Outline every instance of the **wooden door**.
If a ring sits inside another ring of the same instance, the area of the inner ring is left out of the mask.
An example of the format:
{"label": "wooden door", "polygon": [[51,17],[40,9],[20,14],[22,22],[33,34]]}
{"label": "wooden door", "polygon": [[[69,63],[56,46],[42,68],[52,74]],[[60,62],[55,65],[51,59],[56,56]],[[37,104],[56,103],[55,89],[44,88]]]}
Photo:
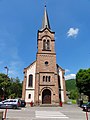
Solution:
{"label": "wooden door", "polygon": [[51,91],[47,89],[45,89],[42,94],[42,104],[51,104]]}

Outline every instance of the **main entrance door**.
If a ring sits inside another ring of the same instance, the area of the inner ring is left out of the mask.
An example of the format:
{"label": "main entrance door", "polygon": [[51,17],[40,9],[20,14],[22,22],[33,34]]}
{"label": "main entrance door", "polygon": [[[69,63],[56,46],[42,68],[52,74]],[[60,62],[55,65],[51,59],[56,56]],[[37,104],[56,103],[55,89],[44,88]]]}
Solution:
{"label": "main entrance door", "polygon": [[51,91],[49,89],[45,89],[42,93],[42,104],[51,104]]}

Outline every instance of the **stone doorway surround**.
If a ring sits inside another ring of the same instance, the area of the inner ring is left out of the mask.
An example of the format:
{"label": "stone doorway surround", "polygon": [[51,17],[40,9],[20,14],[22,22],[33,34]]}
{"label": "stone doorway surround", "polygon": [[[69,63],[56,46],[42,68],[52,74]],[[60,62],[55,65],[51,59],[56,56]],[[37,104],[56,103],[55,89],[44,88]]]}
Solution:
{"label": "stone doorway surround", "polygon": [[51,91],[49,89],[45,89],[42,93],[42,104],[51,104]]}

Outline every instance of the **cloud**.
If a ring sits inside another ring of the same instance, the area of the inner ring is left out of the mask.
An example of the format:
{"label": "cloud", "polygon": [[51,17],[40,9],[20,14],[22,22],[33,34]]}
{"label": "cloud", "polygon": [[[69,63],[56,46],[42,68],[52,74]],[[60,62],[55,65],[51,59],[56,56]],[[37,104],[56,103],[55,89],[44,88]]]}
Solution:
{"label": "cloud", "polygon": [[9,65],[9,75],[14,77],[17,76],[15,77],[19,76],[18,77],[20,76],[18,75],[22,73],[21,69],[22,63],[23,65],[22,61],[18,60],[20,61],[11,61]]}
{"label": "cloud", "polygon": [[69,69],[65,69],[65,73],[67,73],[71,71]]}
{"label": "cloud", "polygon": [[14,68],[14,70],[12,69],[9,70],[9,75],[12,77],[17,77],[18,75],[18,74]]}
{"label": "cloud", "polygon": [[67,36],[70,37],[76,37],[78,35],[79,29],[77,28],[70,28],[67,33]]}
{"label": "cloud", "polygon": [[69,74],[65,76],[65,80],[71,79],[75,79],[76,78],[76,74]]}

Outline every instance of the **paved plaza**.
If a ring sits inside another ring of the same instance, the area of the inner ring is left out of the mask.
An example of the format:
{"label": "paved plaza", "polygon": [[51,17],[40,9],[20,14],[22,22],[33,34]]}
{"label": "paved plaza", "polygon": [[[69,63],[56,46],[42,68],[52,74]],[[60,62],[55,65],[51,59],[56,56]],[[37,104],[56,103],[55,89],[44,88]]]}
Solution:
{"label": "paved plaza", "polygon": [[[81,108],[76,105],[63,105],[63,107],[32,107],[26,106],[28,107],[17,110],[9,109],[7,113],[7,120],[86,120],[86,112],[83,112]],[[90,112],[88,112],[88,116],[90,120]],[[0,111],[2,111],[1,108]],[[5,111],[4,109],[3,111]]]}

